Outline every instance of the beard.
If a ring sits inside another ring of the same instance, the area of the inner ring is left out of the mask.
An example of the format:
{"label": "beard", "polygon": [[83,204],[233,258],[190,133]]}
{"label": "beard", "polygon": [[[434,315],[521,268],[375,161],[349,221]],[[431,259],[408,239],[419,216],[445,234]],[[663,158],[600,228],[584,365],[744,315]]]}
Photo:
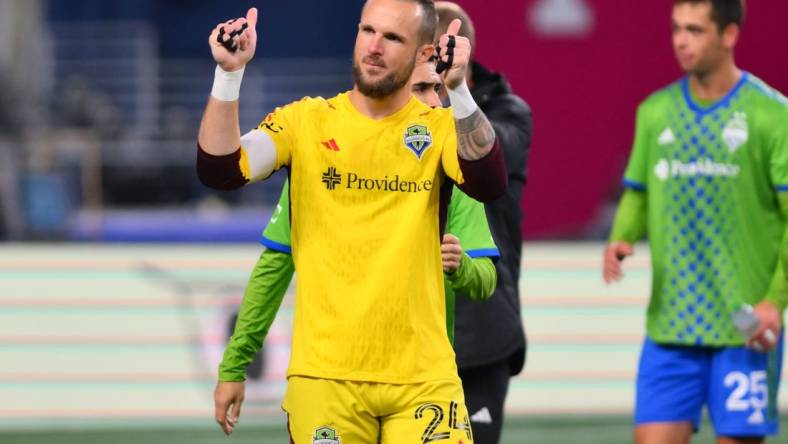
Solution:
{"label": "beard", "polygon": [[[360,92],[365,96],[375,99],[381,99],[389,96],[403,87],[407,84],[412,74],[415,64],[415,55],[409,64],[405,66],[402,70],[389,73],[382,78],[376,81],[368,81],[364,76],[358,63],[354,61],[353,66],[353,77],[355,84]],[[361,60],[363,61],[367,60],[368,56]],[[370,60],[377,61],[377,59],[369,58]]]}

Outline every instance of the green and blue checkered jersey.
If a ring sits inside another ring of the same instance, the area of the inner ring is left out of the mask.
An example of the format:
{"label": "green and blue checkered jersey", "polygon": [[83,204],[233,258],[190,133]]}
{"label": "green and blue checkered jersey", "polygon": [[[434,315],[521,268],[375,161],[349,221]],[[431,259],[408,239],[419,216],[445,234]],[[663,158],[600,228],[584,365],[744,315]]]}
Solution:
{"label": "green and blue checkered jersey", "polygon": [[720,346],[743,345],[743,338],[733,325],[731,315],[742,303],[755,304],[767,297],[778,263],[779,251],[785,227],[778,203],[778,193],[788,192],[788,104],[785,97],[746,71],[728,94],[716,103],[702,103],[692,96],[687,77],[651,95],[638,108],[634,146],[625,174],[625,187],[647,193],[647,231],[651,249],[653,278],[647,321],[648,337],[660,343]]}

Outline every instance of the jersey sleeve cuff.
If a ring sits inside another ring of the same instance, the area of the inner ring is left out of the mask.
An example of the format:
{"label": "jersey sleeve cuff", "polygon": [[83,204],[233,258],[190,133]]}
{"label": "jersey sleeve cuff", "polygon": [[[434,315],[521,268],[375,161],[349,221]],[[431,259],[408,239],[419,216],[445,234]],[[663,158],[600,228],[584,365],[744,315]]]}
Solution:
{"label": "jersey sleeve cuff", "polygon": [[495,258],[496,259],[500,257],[500,251],[496,248],[484,248],[482,249],[471,249],[465,251],[468,256],[472,258],[485,257]]}
{"label": "jersey sleeve cuff", "polygon": [[624,180],[623,178],[623,187],[631,189],[637,191],[646,191],[646,185],[642,183],[629,179],[625,178]]}
{"label": "jersey sleeve cuff", "polygon": [[260,243],[267,248],[272,250],[277,251],[282,253],[291,254],[291,246],[274,241],[270,239],[263,235],[260,240]]}
{"label": "jersey sleeve cuff", "polygon": [[464,180],[462,184],[459,184],[459,188],[472,198],[482,202],[490,202],[500,197],[507,192],[508,184],[508,176],[503,151],[497,138],[490,152],[479,159],[473,160],[466,160],[459,156],[458,157],[460,167]]}
{"label": "jersey sleeve cuff", "polygon": [[218,374],[218,380],[222,382],[242,382],[246,380],[244,368],[238,369],[225,368],[224,362],[220,366]]}
{"label": "jersey sleeve cuff", "polygon": [[241,149],[240,147],[230,154],[224,155],[213,155],[204,151],[198,142],[197,149],[197,162],[196,162],[198,177],[203,184],[208,187],[225,191],[238,189],[250,181],[244,175],[240,164],[242,157]]}
{"label": "jersey sleeve cuff", "polygon": [[233,374],[232,374],[226,373],[228,374],[221,374],[218,379],[219,381],[224,382],[243,382],[245,381],[245,377]]}

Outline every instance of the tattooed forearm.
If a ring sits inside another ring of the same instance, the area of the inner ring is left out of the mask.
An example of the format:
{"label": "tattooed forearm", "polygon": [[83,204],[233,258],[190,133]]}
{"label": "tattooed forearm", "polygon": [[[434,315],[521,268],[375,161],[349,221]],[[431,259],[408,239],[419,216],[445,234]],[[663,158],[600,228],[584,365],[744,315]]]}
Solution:
{"label": "tattooed forearm", "polygon": [[485,156],[492,148],[495,141],[495,133],[492,126],[484,114],[479,108],[474,113],[467,117],[462,119],[455,119],[457,132],[458,148],[458,153],[461,158],[465,160],[476,160]]}

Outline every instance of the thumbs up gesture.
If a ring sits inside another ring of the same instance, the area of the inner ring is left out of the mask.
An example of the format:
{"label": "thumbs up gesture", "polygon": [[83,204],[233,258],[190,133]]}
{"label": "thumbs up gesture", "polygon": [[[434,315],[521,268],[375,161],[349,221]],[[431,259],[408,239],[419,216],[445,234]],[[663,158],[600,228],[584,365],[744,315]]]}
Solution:
{"label": "thumbs up gesture", "polygon": [[215,27],[209,37],[209,43],[214,60],[225,71],[232,72],[243,68],[253,58],[256,48],[257,38],[256,27],[258,12],[256,8],[250,8],[245,17],[237,18],[220,24]]}
{"label": "thumbs up gesture", "polygon": [[449,25],[446,33],[439,38],[436,49],[438,57],[438,62],[437,71],[444,76],[444,83],[446,87],[452,90],[459,86],[465,81],[467,69],[470,62],[471,48],[470,41],[465,37],[457,35],[462,25],[461,19],[455,19]]}

